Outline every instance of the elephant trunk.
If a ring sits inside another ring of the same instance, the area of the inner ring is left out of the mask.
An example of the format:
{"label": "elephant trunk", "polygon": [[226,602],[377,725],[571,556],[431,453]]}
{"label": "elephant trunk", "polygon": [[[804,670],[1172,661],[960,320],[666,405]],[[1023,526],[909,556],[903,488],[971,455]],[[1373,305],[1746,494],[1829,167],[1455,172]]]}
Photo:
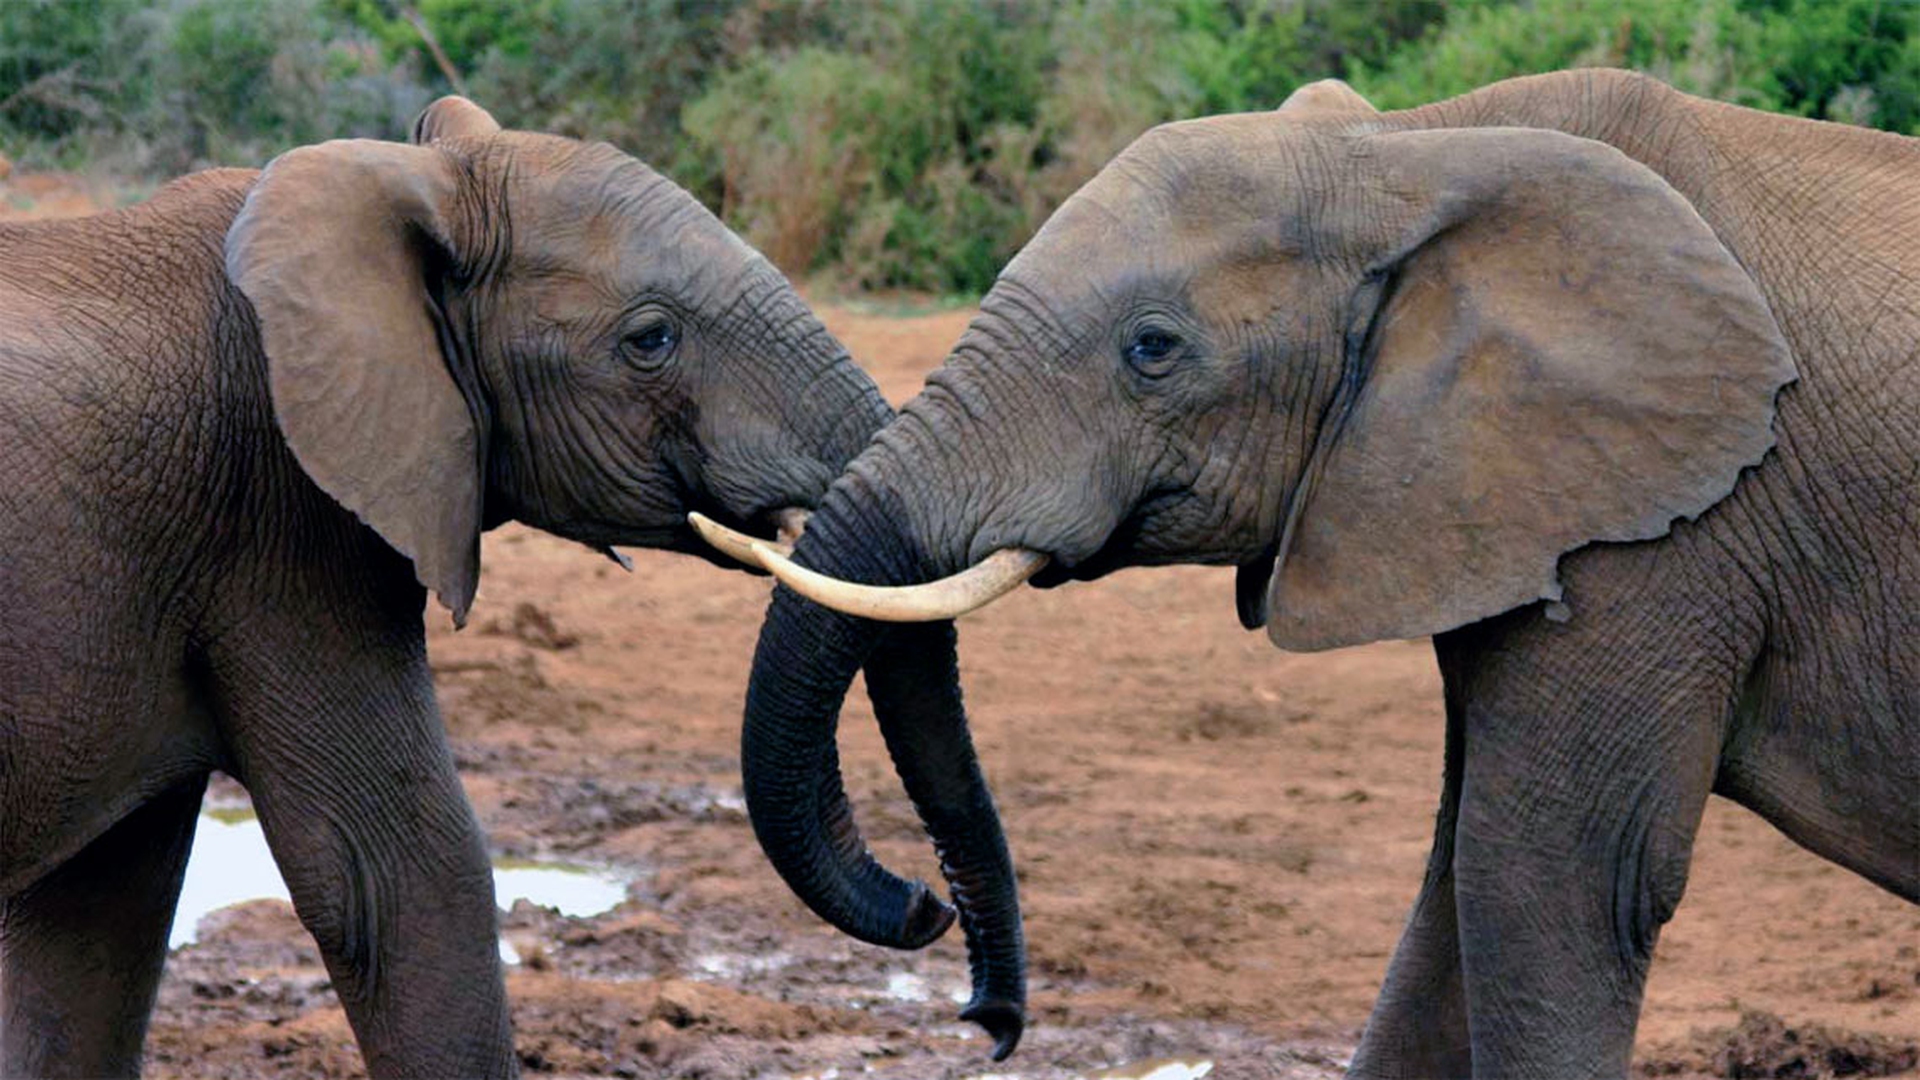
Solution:
{"label": "elephant trunk", "polygon": [[[855,671],[865,665],[869,692],[895,767],[938,852],[967,939],[974,989],[963,1017],[980,1023],[995,1038],[995,1061],[1012,1052],[1023,1030],[1025,990],[1024,945],[1011,857],[967,729],[951,622],[892,627],[827,610],[781,587],[776,592],[757,647],[747,698],[742,754],[747,805],[759,842],[782,877],[817,914],[861,940],[898,947],[919,947],[945,931],[954,914],[920,882],[907,882],[878,866],[859,837],[842,786],[834,737],[838,713]],[[886,584],[919,580],[925,569],[916,544],[894,525],[903,516],[886,512],[893,498],[859,482],[857,475],[837,483],[795,547],[796,561],[835,576]]]}
{"label": "elephant trunk", "polygon": [[934,844],[966,937],[973,989],[962,1018],[980,1023],[995,1039],[994,1060],[1003,1060],[1017,1045],[1024,1023],[1025,977],[1024,938],[1011,855],[970,738],[958,680],[955,628],[950,621],[898,627],[885,633],[866,664],[868,690],[896,771]]}
{"label": "elephant trunk", "polygon": [[743,786],[756,836],[774,866],[798,896],[821,917],[844,932],[869,943],[903,949],[920,948],[941,936],[956,915],[924,882],[904,880],[878,864],[864,846],[843,789],[835,738],[839,709],[854,671],[860,667],[873,642],[832,623],[843,621],[780,589],[776,594],[756,651],[742,736]]}

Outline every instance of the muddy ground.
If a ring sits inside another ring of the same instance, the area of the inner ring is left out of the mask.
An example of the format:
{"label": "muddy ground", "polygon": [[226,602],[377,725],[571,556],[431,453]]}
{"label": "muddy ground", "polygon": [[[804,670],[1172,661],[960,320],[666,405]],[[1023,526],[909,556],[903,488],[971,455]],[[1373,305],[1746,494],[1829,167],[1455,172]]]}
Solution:
{"label": "muddy ground", "polygon": [[[736,747],[743,686],[768,584],[683,557],[636,551],[632,575],[580,547],[513,526],[486,537],[482,586],[471,627],[456,634],[430,610],[430,645],[448,730],[472,799],[498,854],[567,859],[611,868],[630,880],[627,902],[601,915],[575,919],[523,904],[504,916],[504,935],[523,959],[508,975],[523,1069],[534,1074],[640,1077],[1055,1078],[1146,1075],[1154,1062],[1211,1063],[1214,1078],[1336,1077],[1351,1051],[1422,873],[1440,777],[1442,722],[1437,673],[1425,643],[1390,643],[1311,656],[1282,655],[1234,621],[1230,572],[1188,568],[1125,572],[1098,583],[1022,592],[961,623],[962,663],[979,746],[1019,864],[1032,960],[1032,1025],[1017,1057],[993,1066],[983,1036],[954,1019],[967,974],[957,933],[914,955],[857,945],[816,922],[765,866],[740,806]],[[1638,1070],[1652,1076],[1850,1076],[1920,1072],[1920,910],[1801,850],[1750,813],[1716,798],[1703,823],[1687,897],[1660,942],[1640,1031]],[[261,901],[213,915],[171,960],[148,1045],[148,1076],[360,1076],[351,1036],[311,946],[284,903]],[[826,319],[896,402],[911,394],[971,314],[825,306]],[[852,699],[842,725],[848,786],[866,834],[887,863],[937,880],[935,865],[890,771],[865,701]],[[18,176],[0,186],[0,216],[81,210],[99,196],[70,181]]]}

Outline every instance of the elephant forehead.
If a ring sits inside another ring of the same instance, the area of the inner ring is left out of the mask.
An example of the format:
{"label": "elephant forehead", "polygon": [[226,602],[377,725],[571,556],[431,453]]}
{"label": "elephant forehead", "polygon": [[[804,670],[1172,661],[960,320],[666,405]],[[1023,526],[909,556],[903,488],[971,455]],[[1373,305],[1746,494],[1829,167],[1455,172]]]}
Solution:
{"label": "elephant forehead", "polygon": [[1176,235],[1204,238],[1257,221],[1269,232],[1298,239],[1317,204],[1333,194],[1341,151],[1325,135],[1269,114],[1233,114],[1159,125],[1140,136],[1063,204],[1035,238],[1065,246],[1101,244],[1117,252],[1142,241]]}
{"label": "elephant forehead", "polygon": [[1234,320],[1261,316],[1305,266],[1318,191],[1301,191],[1296,174],[1273,163],[1263,168],[1245,148],[1226,142],[1233,130],[1204,132],[1198,139],[1172,125],[1148,134],[1066,202],[1009,265],[1004,275],[1059,304],[1151,296],[1166,300],[1187,299],[1207,313]]}
{"label": "elephant forehead", "polygon": [[1131,180],[1156,200],[1167,227],[1207,231],[1224,219],[1258,218],[1288,227],[1334,191],[1337,164],[1344,156],[1327,135],[1268,113],[1223,115],[1165,124],[1148,131],[1119,155],[1106,171],[1117,181]]}
{"label": "elephant forehead", "polygon": [[635,160],[616,154],[617,159],[587,167],[560,167],[520,184],[511,197],[511,261],[515,274],[531,277],[577,278],[611,296],[628,297],[651,290],[701,294],[738,279],[745,269],[764,260],[689,193]]}

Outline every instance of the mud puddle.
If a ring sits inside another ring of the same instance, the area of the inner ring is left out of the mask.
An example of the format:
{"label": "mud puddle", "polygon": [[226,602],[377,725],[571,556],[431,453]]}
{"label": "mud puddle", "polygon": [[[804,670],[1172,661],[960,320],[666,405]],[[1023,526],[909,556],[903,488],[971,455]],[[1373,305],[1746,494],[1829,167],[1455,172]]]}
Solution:
{"label": "mud puddle", "polygon": [[[170,951],[195,941],[202,918],[220,909],[255,900],[289,900],[289,894],[250,804],[224,800],[203,810],[198,823],[169,940]],[[502,858],[494,862],[495,903],[509,910],[522,900],[576,919],[608,912],[628,897],[628,880],[608,870],[577,863]],[[509,964],[519,962],[518,948],[503,939],[500,953]]]}
{"label": "mud puddle", "polygon": [[[1201,1080],[1213,1074],[1214,1062],[1206,1060],[1188,1060],[1157,1059],[1122,1064],[1080,1074],[1074,1080]],[[836,1067],[824,1071],[796,1075],[790,1080],[850,1080],[862,1072],[849,1072]],[[1018,1071],[965,1074],[962,1080],[1025,1080],[1030,1074]]]}
{"label": "mud puddle", "polygon": [[1194,1061],[1180,1060],[1156,1060],[1117,1066],[1091,1074],[1088,1080],[1201,1080],[1213,1072],[1213,1062],[1205,1060]]}

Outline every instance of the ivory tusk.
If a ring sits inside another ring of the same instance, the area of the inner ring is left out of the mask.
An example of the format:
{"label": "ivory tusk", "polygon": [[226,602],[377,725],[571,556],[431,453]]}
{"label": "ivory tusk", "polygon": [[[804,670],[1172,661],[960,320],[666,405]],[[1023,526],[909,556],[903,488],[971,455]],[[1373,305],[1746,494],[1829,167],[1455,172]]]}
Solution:
{"label": "ivory tusk", "polygon": [[1047,563],[1048,555],[1023,548],[1004,548],[996,551],[974,566],[938,581],[908,586],[875,586],[846,582],[799,566],[764,542],[754,541],[751,546],[761,566],[796,592],[825,606],[856,616],[889,622],[919,622],[952,619],[984,606],[1025,582]]}
{"label": "ivory tusk", "polygon": [[768,541],[753,537],[724,526],[698,512],[690,512],[687,517],[690,524],[702,539],[717,550],[747,565],[764,568],[760,558],[754,553],[754,544],[763,545],[783,555],[791,555],[792,541],[804,525],[806,511],[791,509],[781,511],[777,516],[781,541]]}

